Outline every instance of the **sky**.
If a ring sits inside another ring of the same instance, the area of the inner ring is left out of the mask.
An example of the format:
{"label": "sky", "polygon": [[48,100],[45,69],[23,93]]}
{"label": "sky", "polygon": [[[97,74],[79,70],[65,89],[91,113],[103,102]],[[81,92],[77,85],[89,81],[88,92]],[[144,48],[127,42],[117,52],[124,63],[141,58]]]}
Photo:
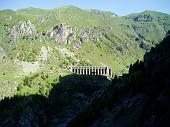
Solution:
{"label": "sky", "polygon": [[145,10],[150,10],[167,13],[168,14],[170,14],[170,0],[0,0],[0,10],[9,9],[15,10],[23,8],[33,7],[47,9],[51,9],[55,8],[69,5],[73,5],[83,9],[95,9],[107,11],[111,11],[119,15],[120,16],[126,15],[131,13],[135,13],[142,12]]}

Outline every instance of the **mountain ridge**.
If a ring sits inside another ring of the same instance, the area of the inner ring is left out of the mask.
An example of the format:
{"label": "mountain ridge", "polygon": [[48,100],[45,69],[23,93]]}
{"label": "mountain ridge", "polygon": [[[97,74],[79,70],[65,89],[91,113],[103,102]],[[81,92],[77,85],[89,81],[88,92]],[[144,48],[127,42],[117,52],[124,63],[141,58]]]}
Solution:
{"label": "mountain ridge", "polygon": [[[53,10],[65,8],[76,8],[74,9],[78,8],[77,9],[85,10],[89,11],[87,10],[94,10],[104,12],[114,13],[115,14],[114,12],[107,10],[93,9],[82,9],[76,6],[72,5],[68,5],[60,7],[59,7],[47,9],[48,8],[41,8],[33,7],[21,8],[16,10],[8,9],[0,10],[1,11],[8,10],[17,11],[15,12],[20,11],[22,11],[26,9],[28,12],[30,10],[31,12],[31,9],[36,10],[48,11]],[[123,16],[119,16],[120,17],[122,17],[135,14],[139,14],[151,12],[156,13],[165,14],[170,15],[170,14],[164,12],[152,10],[144,10],[144,11],[132,13],[127,14]],[[118,16],[117,14],[116,15]]]}

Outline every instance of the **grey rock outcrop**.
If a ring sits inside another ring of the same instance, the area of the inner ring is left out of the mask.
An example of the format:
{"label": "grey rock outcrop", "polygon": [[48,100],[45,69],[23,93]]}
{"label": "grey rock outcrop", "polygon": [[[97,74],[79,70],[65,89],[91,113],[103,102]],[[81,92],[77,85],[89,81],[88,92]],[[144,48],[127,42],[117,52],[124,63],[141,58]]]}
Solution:
{"label": "grey rock outcrop", "polygon": [[39,18],[39,22],[42,23],[44,23],[46,19],[46,17],[44,16],[40,16]]}
{"label": "grey rock outcrop", "polygon": [[61,44],[68,44],[69,42],[69,38],[73,35],[74,31],[74,29],[70,27],[70,26],[64,23],[61,24],[56,26],[51,30],[47,33],[47,36],[51,39],[55,41],[56,43]]}
{"label": "grey rock outcrop", "polygon": [[82,45],[87,39],[89,37],[89,33],[86,31],[82,34],[83,35],[79,37],[79,41],[74,45],[74,48],[79,49]]}
{"label": "grey rock outcrop", "polygon": [[1,45],[0,47],[0,60],[5,58],[6,56],[6,54],[3,48],[2,47]]}
{"label": "grey rock outcrop", "polygon": [[145,15],[132,16],[129,17],[135,21],[152,21],[153,19],[154,18],[150,15],[144,14]]}
{"label": "grey rock outcrop", "polygon": [[37,38],[38,35],[35,27],[34,24],[33,25],[29,19],[28,21],[26,21],[19,23],[20,24],[16,26],[12,26],[14,27],[8,30],[9,34],[10,41],[8,42],[12,44],[16,43],[16,38],[21,37],[24,39],[33,39]]}
{"label": "grey rock outcrop", "polygon": [[139,47],[147,51],[151,51],[150,50],[152,46],[148,44],[144,43],[144,41],[142,41],[139,45]]}

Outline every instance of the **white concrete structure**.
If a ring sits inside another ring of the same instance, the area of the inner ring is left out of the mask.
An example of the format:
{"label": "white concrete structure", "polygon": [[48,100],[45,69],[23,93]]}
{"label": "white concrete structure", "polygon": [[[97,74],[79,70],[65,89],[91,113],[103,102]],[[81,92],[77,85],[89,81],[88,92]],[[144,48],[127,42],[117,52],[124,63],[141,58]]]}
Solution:
{"label": "white concrete structure", "polygon": [[89,75],[104,75],[108,77],[112,77],[112,69],[111,68],[107,66],[102,66],[104,67],[100,66],[72,66],[67,68],[74,73],[78,74]]}

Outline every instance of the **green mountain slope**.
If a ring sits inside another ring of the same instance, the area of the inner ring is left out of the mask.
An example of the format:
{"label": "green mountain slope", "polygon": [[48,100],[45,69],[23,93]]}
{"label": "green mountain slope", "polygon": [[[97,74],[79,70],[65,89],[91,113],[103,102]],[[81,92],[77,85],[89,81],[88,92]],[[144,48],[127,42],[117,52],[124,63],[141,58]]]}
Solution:
{"label": "green mountain slope", "polygon": [[[3,79],[2,82],[8,85],[6,81],[16,82],[15,87],[17,87],[25,76],[31,73],[44,73],[53,77],[57,77],[60,75],[65,75],[69,73],[67,69],[68,66],[78,66],[82,65],[101,66],[111,66],[113,71],[113,75],[120,75],[123,73],[127,73],[131,63],[134,63],[137,59],[142,60],[145,52],[150,51],[151,47],[153,47],[163,38],[165,34],[170,28],[170,16],[167,14],[150,11],[141,12],[143,13],[132,14],[122,17],[120,17],[113,13],[90,9],[91,10],[83,10],[74,6],[66,6],[64,7],[47,10],[35,8],[29,8],[17,10],[18,11],[6,10],[0,11],[0,60],[3,66],[1,72],[6,72],[0,75],[0,79]],[[34,90],[30,93],[34,94],[37,93],[38,89]],[[4,71],[3,68],[11,68]],[[49,82],[54,79],[50,78]],[[35,85],[39,82],[35,81]],[[24,94],[29,92],[27,90]]]}
{"label": "green mountain slope", "polygon": [[124,17],[128,19],[129,19],[133,22],[132,25],[134,29],[140,36],[144,37],[144,39],[154,44],[157,43],[162,40],[162,38],[165,34],[170,28],[170,23],[169,25],[170,19],[170,18],[168,14],[146,10],[147,11],[145,11],[141,13],[136,14],[131,14],[127,16]]}
{"label": "green mountain slope", "polygon": [[[169,31],[163,41],[149,52],[144,55],[144,61],[138,61],[129,67],[129,73],[119,77],[109,80],[105,76],[85,75],[78,75],[74,74],[66,75],[50,82],[48,82],[48,76],[43,73],[30,76],[25,78],[20,90],[21,91],[28,89],[34,88],[35,91],[38,86],[40,92],[35,95],[18,95],[11,98],[6,98],[0,101],[0,126],[49,126],[53,127],[57,126],[62,127],[110,127],[114,126],[119,127],[157,127],[161,126],[165,127],[169,124],[170,114],[170,92],[169,94],[170,86],[169,74],[170,68],[170,33]],[[39,84],[35,85],[35,80],[39,80]],[[47,83],[49,87],[46,87]]]}

